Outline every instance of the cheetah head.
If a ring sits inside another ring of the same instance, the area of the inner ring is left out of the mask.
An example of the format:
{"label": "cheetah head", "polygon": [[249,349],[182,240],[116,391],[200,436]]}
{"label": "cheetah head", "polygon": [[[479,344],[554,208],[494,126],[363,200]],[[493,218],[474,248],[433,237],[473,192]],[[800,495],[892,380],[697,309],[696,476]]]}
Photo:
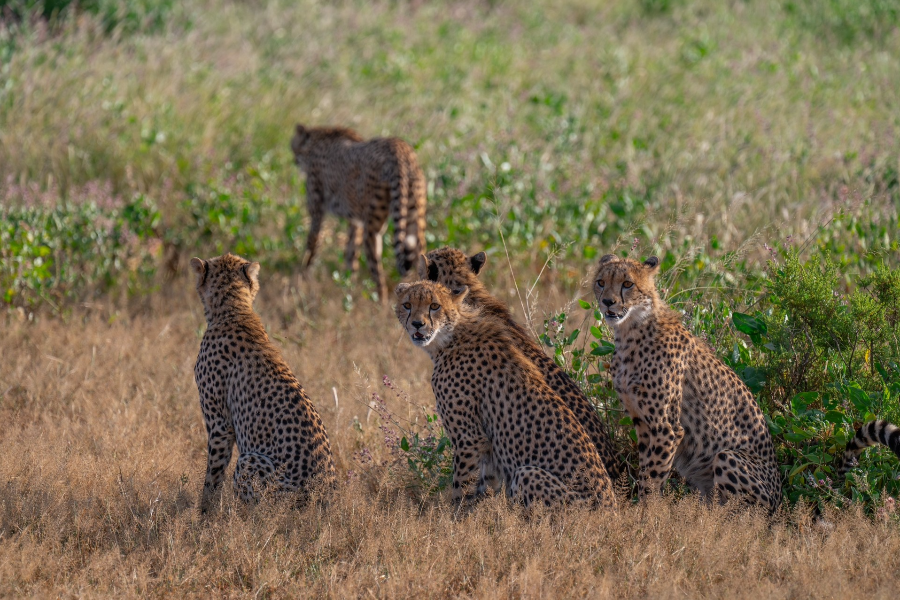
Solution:
{"label": "cheetah head", "polygon": [[486,256],[484,252],[479,252],[470,257],[465,255],[462,251],[453,248],[445,247],[420,256],[418,267],[418,274],[420,278],[439,283],[452,290],[458,289],[464,286],[471,287],[478,284],[477,276],[486,264]]}
{"label": "cheetah head", "polygon": [[196,257],[191,259],[190,266],[196,278],[196,288],[203,304],[208,322],[220,309],[241,306],[250,307],[259,290],[258,276],[260,265],[256,262],[251,262],[233,254],[226,254],[221,256],[205,260]]}
{"label": "cheetah head", "polygon": [[629,259],[623,259],[610,254],[601,258],[594,279],[593,290],[603,312],[606,323],[614,328],[621,327],[626,321],[637,323],[643,320],[650,312],[658,299],[655,287],[655,277],[659,269],[659,258],[652,256],[642,263]]}
{"label": "cheetah head", "polygon": [[460,306],[468,292],[468,287],[463,287],[452,292],[442,285],[427,281],[420,281],[413,283],[400,283],[396,289],[398,303],[395,309],[398,319],[408,333],[413,344],[424,348],[428,351],[440,349],[449,341],[453,328],[459,317]]}

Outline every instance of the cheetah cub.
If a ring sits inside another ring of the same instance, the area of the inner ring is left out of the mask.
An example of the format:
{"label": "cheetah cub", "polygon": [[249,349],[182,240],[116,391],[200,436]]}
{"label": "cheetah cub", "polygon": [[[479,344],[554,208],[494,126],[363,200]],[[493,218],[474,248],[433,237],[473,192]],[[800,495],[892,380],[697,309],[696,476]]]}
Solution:
{"label": "cheetah cub", "polygon": [[496,490],[504,483],[509,497],[528,506],[539,503],[549,506],[568,504],[614,507],[615,500],[612,486],[596,448],[563,400],[548,386],[538,369],[516,346],[504,323],[465,304],[467,287],[451,293],[445,286],[428,281],[397,286],[396,315],[413,343],[430,355],[434,365],[432,384],[437,402],[437,410],[454,448],[452,498],[456,501],[474,498],[490,488]]}
{"label": "cheetah cub", "polygon": [[200,505],[202,512],[206,512],[230,462],[233,446],[237,444],[239,455],[234,475],[236,493],[245,501],[257,499],[256,487],[269,485],[286,492],[305,491],[314,479],[317,485],[331,485],[335,478],[333,459],[327,434],[317,411],[277,349],[270,341],[252,303],[259,289],[258,276],[260,264],[229,254],[206,260],[192,258],[190,264],[196,279],[196,287],[203,304],[207,325],[194,371],[208,437],[208,463]]}
{"label": "cheetah cub", "polygon": [[303,269],[308,268],[315,254],[322,223],[326,212],[346,218],[349,222],[348,240],[345,253],[346,268],[355,272],[360,242],[364,244],[365,256],[381,302],[387,302],[385,283],[381,265],[382,239],[389,212],[394,226],[394,250],[399,273],[402,277],[412,268],[425,246],[426,181],[413,148],[403,140],[396,138],[375,138],[366,141],[353,130],[342,128],[310,128],[297,124],[290,144],[297,166],[306,173],[307,205],[311,220]]}
{"label": "cheetah cub", "polygon": [[597,411],[578,384],[543,351],[532,336],[513,318],[506,304],[491,294],[478,277],[487,262],[487,255],[482,251],[470,256],[457,249],[446,247],[429,252],[419,262],[418,273],[420,278],[440,283],[450,289],[457,289],[466,285],[469,290],[465,300],[468,305],[480,309],[484,314],[494,316],[505,325],[507,333],[521,351],[540,371],[547,383],[572,411],[597,449],[611,480],[616,481],[624,471],[624,463],[617,455],[609,434]]}
{"label": "cheetah cub", "polygon": [[616,349],[612,363],[614,387],[636,426],[640,463],[639,492],[642,497],[659,491],[674,467],[689,484],[707,497],[716,490],[723,501],[735,496],[773,511],[781,504],[782,493],[772,439],[760,409],[750,391],[734,372],[724,364],[704,342],[691,334],[683,325],[681,315],[667,307],[655,290],[655,277],[659,269],[659,259],[653,256],[643,263],[606,254],[601,258],[594,280],[594,292],[607,323],[614,332]]}

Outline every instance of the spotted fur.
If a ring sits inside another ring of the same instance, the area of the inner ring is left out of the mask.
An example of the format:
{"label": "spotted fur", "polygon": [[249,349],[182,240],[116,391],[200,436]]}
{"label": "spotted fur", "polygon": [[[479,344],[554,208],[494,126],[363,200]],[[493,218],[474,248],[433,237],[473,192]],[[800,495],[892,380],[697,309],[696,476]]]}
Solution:
{"label": "spotted fur", "polygon": [[418,268],[419,278],[440,283],[449,289],[468,287],[469,291],[465,301],[468,305],[480,309],[484,314],[492,316],[505,325],[507,333],[521,352],[538,368],[546,381],[572,411],[597,449],[610,477],[615,481],[625,471],[623,461],[617,456],[608,432],[597,411],[578,384],[543,351],[532,336],[513,318],[506,304],[491,294],[478,277],[488,259],[483,251],[468,257],[458,249],[446,247],[432,251],[420,258]]}
{"label": "spotted fur", "polygon": [[519,349],[509,334],[507,324],[466,304],[467,287],[451,292],[443,286],[429,281],[398,285],[396,314],[412,342],[426,351],[434,363],[432,385],[437,401],[437,409],[454,449],[452,496],[457,501],[475,497],[491,489],[497,490],[504,484],[509,497],[528,506],[539,503],[549,506],[572,503],[613,508],[615,500],[610,480],[596,449],[570,409],[545,381],[539,370]]}
{"label": "spotted fur", "polygon": [[657,294],[654,284],[660,261],[654,256],[643,263],[608,255],[602,258],[594,276],[594,292],[608,324],[615,333],[616,351],[613,360],[614,386],[636,427],[640,462],[639,491],[642,497],[659,491],[673,468],[692,486],[705,495],[717,492],[723,501],[735,496],[773,511],[781,504],[781,484],[771,435],[753,395],[737,375],[716,356],[712,349],[683,326],[681,316],[667,307]]}
{"label": "spotted fur", "polygon": [[255,500],[258,488],[270,485],[283,492],[307,491],[311,484],[330,486],[335,479],[333,458],[325,428],[315,408],[277,349],[270,341],[252,303],[259,289],[258,277],[259,265],[229,254],[207,260],[192,258],[191,263],[207,323],[194,372],[208,437],[208,461],[200,508],[205,512],[222,480],[236,442],[239,454],[234,474],[235,491],[245,500]]}
{"label": "spotted fur", "polygon": [[386,302],[386,288],[381,264],[382,240],[389,211],[394,225],[394,250],[400,275],[405,275],[414,265],[419,255],[425,248],[425,217],[426,205],[425,178],[412,147],[399,138],[376,138],[366,141],[353,130],[341,128],[309,128],[297,124],[291,144],[296,163],[306,174],[307,205],[311,221],[303,267],[307,268],[315,256],[321,226],[326,212],[346,218],[350,222],[345,258],[347,268],[355,272],[360,242],[364,247],[365,256],[382,302]]}

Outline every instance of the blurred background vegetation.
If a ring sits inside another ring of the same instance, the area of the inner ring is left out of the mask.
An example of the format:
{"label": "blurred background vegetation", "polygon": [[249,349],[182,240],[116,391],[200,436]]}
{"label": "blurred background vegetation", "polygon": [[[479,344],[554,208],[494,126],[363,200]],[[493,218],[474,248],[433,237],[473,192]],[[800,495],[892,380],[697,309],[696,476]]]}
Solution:
{"label": "blurred background vegetation", "polygon": [[[303,183],[287,147],[294,123],[351,125],[365,136],[397,135],[413,143],[428,176],[428,243],[509,256],[519,279],[549,281],[575,293],[597,257],[611,251],[638,257],[656,254],[663,260],[662,292],[756,392],[777,438],[789,498],[838,503],[850,497],[873,507],[900,490],[900,469],[890,453],[874,449],[845,482],[833,482],[834,460],[853,428],[871,417],[900,419],[900,295],[898,237],[900,233],[900,5],[890,0],[689,0],[378,2],[106,0],[0,0],[0,292],[6,311],[69,318],[81,302],[113,297],[125,303],[162,289],[191,256],[231,251],[261,261],[269,272],[294,273],[307,230]],[[608,333],[586,305],[546,318],[541,336],[550,351],[590,390],[627,453],[631,426],[611,393],[603,362],[611,350]],[[350,310],[373,292],[369,281],[340,272],[340,244],[326,239],[318,270]]]}

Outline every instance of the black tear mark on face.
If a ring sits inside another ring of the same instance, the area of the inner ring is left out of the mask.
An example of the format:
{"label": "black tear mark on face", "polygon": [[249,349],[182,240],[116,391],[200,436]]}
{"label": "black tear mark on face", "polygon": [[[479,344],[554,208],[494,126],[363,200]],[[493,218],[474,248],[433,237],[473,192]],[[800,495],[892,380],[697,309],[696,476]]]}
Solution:
{"label": "black tear mark on face", "polygon": [[428,266],[428,279],[433,282],[438,282],[438,276],[439,274],[437,265],[432,261]]}

